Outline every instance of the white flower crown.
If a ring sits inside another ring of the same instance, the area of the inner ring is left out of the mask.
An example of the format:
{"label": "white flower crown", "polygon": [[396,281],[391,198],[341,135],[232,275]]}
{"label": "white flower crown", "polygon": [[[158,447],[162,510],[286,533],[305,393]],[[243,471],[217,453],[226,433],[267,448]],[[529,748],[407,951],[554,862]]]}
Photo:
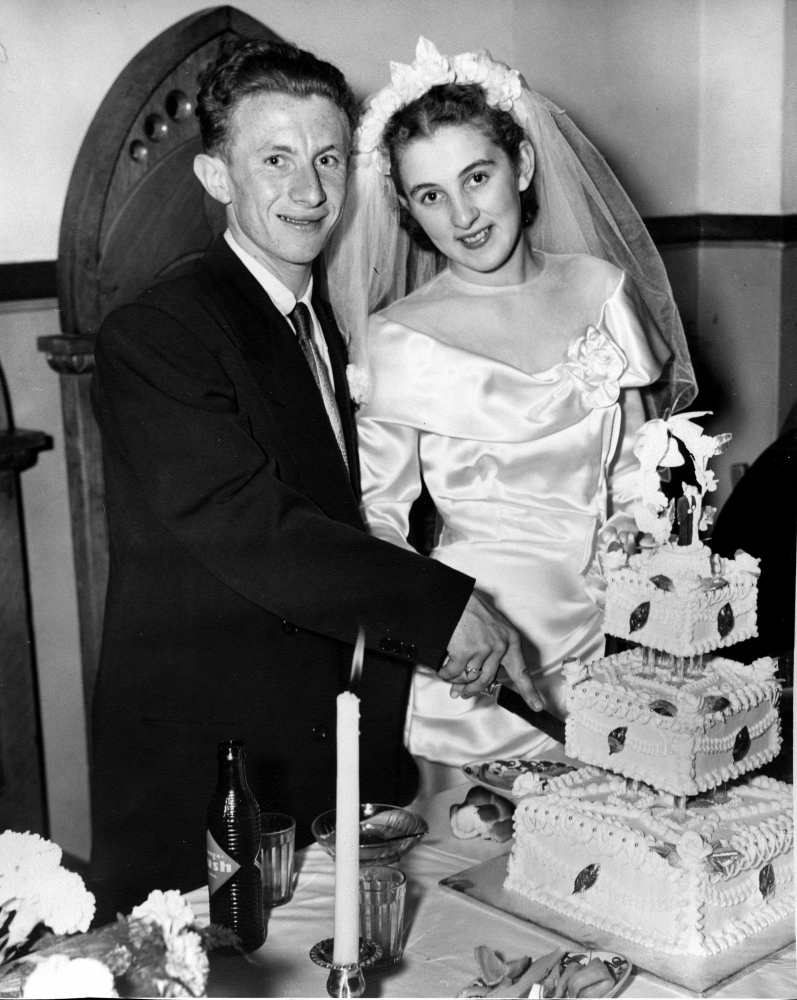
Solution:
{"label": "white flower crown", "polygon": [[511,113],[515,102],[521,97],[522,85],[519,72],[493,60],[487,51],[460,54],[450,60],[439,52],[432,42],[420,36],[416,49],[416,59],[411,65],[391,62],[391,83],[375,95],[355,134],[354,147],[358,154],[371,156],[374,164],[382,174],[389,174],[389,159],[380,145],[386,122],[397,110],[421,96],[434,86],[448,83],[477,84],[484,89],[488,105]]}

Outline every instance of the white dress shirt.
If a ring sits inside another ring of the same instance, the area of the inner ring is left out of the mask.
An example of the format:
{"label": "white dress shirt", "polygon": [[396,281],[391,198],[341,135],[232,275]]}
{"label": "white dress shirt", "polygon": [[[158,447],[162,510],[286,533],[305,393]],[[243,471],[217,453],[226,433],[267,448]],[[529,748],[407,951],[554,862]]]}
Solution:
{"label": "white dress shirt", "polygon": [[[288,318],[298,301],[303,302],[307,307],[311,316],[313,341],[326,368],[333,391],[335,387],[334,376],[330,361],[328,348],[318,320],[311,303],[313,287],[313,279],[312,274],[305,293],[298,299],[277,277],[237,243],[229,229],[224,232],[225,239],[230,247],[270,297],[278,311]],[[287,319],[293,330],[294,325]]]}

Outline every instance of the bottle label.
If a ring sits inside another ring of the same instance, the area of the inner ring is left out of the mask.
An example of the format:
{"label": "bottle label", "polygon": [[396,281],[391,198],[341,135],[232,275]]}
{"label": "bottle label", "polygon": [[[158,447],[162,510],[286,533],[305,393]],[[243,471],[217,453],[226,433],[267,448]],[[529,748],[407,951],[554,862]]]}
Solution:
{"label": "bottle label", "polygon": [[206,835],[207,861],[209,894],[212,895],[229,879],[240,869],[240,864],[231,857],[218,845],[209,829]]}

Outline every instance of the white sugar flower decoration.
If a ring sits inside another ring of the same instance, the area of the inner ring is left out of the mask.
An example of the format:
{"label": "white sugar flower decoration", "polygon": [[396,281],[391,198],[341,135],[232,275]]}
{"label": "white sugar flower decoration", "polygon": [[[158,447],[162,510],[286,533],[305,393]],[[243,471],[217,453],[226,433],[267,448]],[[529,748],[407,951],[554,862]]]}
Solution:
{"label": "white sugar flower decoration", "polygon": [[354,403],[359,404],[366,400],[371,390],[371,383],[369,375],[366,369],[354,364],[348,364],[346,372],[350,396]]}
{"label": "white sugar flower decoration", "polygon": [[22,995],[25,1000],[38,1000],[38,998],[61,998],[86,997],[114,998],[119,996],[114,987],[114,978],[109,968],[97,959],[89,958],[79,958],[71,959],[65,955],[54,955],[40,963],[27,978]]}
{"label": "white sugar flower decoration", "polygon": [[162,930],[165,939],[179,935],[182,931],[196,922],[196,918],[191,907],[177,890],[153,890],[145,902],[136,907],[131,911],[130,918],[159,926]]}
{"label": "white sugar flower decoration", "polygon": [[677,843],[677,852],[686,868],[700,868],[712,851],[712,847],[694,830],[686,830]]}
{"label": "white sugar flower decoration", "polygon": [[760,559],[751,555],[740,549],[735,552],[734,558],[737,571],[742,571],[750,574],[756,577],[760,576]]}
{"label": "white sugar flower decoration", "polygon": [[667,542],[672,530],[672,510],[669,506],[661,516],[658,511],[651,503],[637,502],[632,505],[631,512],[640,531],[649,534],[659,544]]}
{"label": "white sugar flower decoration", "polygon": [[381,138],[387,121],[395,111],[420,97],[434,86],[450,83],[468,84],[473,83],[483,87],[489,105],[510,112],[521,95],[522,87],[519,73],[492,59],[486,51],[461,54],[450,60],[439,52],[432,42],[421,36],[417,44],[415,61],[410,65],[391,62],[391,83],[374,96],[355,135],[354,147],[358,154],[370,155],[378,170],[384,174],[389,174],[389,160],[380,146]]}

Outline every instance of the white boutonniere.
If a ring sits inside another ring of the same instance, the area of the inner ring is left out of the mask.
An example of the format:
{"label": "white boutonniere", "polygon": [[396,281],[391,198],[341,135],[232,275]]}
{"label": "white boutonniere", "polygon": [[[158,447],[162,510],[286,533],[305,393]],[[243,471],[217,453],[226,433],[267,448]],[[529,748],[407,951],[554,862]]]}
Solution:
{"label": "white boutonniere", "polygon": [[346,373],[349,389],[349,393],[352,400],[358,406],[366,400],[371,390],[371,383],[369,375],[366,369],[354,364],[349,364],[346,369]]}

